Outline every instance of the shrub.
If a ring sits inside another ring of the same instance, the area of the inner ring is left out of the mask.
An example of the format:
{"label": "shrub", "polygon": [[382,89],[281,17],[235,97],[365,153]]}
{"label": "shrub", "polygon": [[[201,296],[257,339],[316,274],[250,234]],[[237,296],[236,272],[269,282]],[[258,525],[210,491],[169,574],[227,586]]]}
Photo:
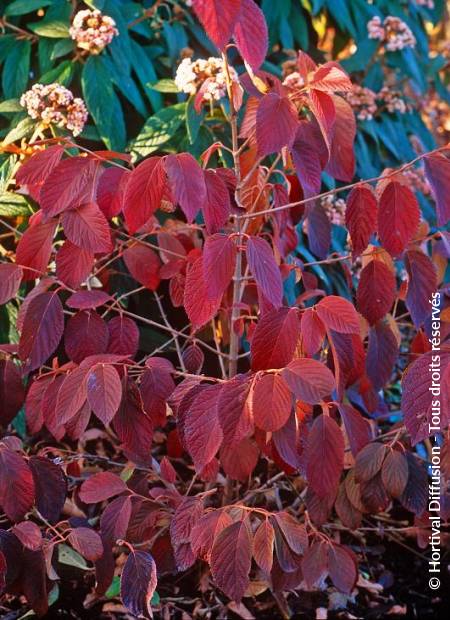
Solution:
{"label": "shrub", "polygon": [[[59,571],[64,564],[93,575],[87,605],[119,595],[129,614],[151,617],[153,608],[174,616],[190,604],[181,597],[177,610],[178,571],[192,577],[210,613],[244,612],[243,596],[275,600],[283,617],[290,614],[285,592],[332,588],[346,600],[370,583],[362,577],[369,563],[358,542],[387,523],[385,535],[398,543],[405,530],[427,544],[429,517],[447,518],[449,364],[447,271],[450,174],[449,146],[442,131],[436,144],[420,99],[442,89],[442,56],[429,57],[424,23],[438,20],[439,9],[419,2],[391,17],[383,4],[315,2],[314,17],[295,3],[262,3],[263,10],[252,0],[194,0],[192,6],[165,4],[171,18],[164,22],[160,1],[145,9],[134,3],[98,2],[71,20],[71,3],[15,0],[6,6],[0,53],[4,55],[2,112],[11,124],[4,131],[2,175],[0,297],[3,306],[0,354],[0,421],[5,431],[0,442],[0,504],[4,514],[0,536],[0,573],[5,593],[24,596],[35,613],[43,616],[58,596]],[[438,445],[442,456],[442,498],[438,513],[428,503],[427,459]],[[40,80],[27,84],[36,44]],[[190,36],[196,49],[212,50],[195,60],[186,54]],[[305,47],[283,63],[278,38],[284,47]],[[155,113],[137,130],[136,115],[146,115],[150,104]],[[156,63],[161,37],[167,53]],[[39,8],[38,20],[30,23],[26,15]],[[176,72],[166,68],[184,54]],[[325,54],[314,49],[319,36]],[[272,63],[266,60],[270,35]]]}

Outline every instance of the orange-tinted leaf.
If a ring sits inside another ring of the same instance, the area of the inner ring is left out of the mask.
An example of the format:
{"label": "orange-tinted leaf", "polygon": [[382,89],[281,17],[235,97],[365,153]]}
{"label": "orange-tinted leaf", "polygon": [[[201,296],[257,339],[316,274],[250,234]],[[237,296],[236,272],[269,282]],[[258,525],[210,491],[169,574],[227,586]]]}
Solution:
{"label": "orange-tinted leaf", "polygon": [[274,374],[265,374],[256,383],[252,395],[251,405],[255,423],[260,429],[270,432],[277,430],[283,426],[288,420],[292,407],[292,394],[287,384],[281,375]]}

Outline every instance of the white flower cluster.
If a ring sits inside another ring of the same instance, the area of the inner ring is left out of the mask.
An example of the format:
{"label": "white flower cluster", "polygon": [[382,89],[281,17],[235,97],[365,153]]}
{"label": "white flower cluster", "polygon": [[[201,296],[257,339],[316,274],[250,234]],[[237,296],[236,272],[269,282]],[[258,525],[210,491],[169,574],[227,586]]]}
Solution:
{"label": "white flower cluster", "polygon": [[373,116],[377,110],[376,97],[377,97],[376,93],[369,88],[354,84],[353,86],[353,90],[345,93],[345,98],[354,110],[356,117],[360,120],[372,120]]}
{"label": "white flower cluster", "polygon": [[345,226],[345,218],[346,204],[345,200],[339,198],[337,199],[330,195],[325,197],[321,199],[321,205],[326,211],[331,223],[337,225]]}
{"label": "white flower cluster", "polygon": [[103,15],[98,9],[92,10],[80,10],[75,16],[69,31],[71,38],[76,41],[78,47],[85,50],[94,55],[99,54],[112,40],[118,33],[115,22],[109,15]]}
{"label": "white flower cluster", "polygon": [[[226,95],[226,76],[222,59],[220,58],[211,57],[207,59],[199,59],[194,61],[190,58],[184,58],[176,70],[175,82],[179,91],[192,95],[196,94],[202,88],[202,99],[206,101],[219,100]],[[233,81],[238,81],[238,75],[234,69],[229,67],[230,76]]]}
{"label": "white flower cluster", "polygon": [[401,50],[405,48],[414,48],[416,44],[416,39],[408,25],[400,19],[394,16],[387,16],[382,23],[380,16],[375,16],[367,23],[368,35],[370,39],[377,39],[383,42],[387,51],[394,51]]}
{"label": "white flower cluster", "polygon": [[30,117],[40,121],[46,125],[52,124],[61,127],[65,127],[75,136],[81,133],[87,120],[88,114],[84,101],[80,98],[75,98],[70,90],[56,83],[45,85],[37,83],[22,95],[20,101],[21,106],[25,107]]}
{"label": "white flower cluster", "polygon": [[404,114],[410,110],[410,105],[401,97],[401,93],[392,89],[391,87],[385,86],[377,93],[366,87],[354,84],[352,91],[345,93],[345,98],[353,109],[356,116],[359,120],[372,120],[374,115],[377,111],[379,106],[385,106],[389,113],[393,113],[397,112]]}
{"label": "white flower cluster", "polygon": [[431,10],[433,10],[435,5],[434,4],[434,0],[416,0],[416,3],[417,5],[425,7]]}
{"label": "white flower cluster", "polygon": [[398,113],[403,114],[409,111],[410,107],[402,97],[400,93],[394,90],[387,86],[384,86],[378,94],[377,97],[386,107],[388,112],[391,113],[400,112]]}
{"label": "white flower cluster", "polygon": [[286,76],[283,82],[284,86],[290,89],[301,89],[304,85],[304,81],[299,72],[295,71]]}

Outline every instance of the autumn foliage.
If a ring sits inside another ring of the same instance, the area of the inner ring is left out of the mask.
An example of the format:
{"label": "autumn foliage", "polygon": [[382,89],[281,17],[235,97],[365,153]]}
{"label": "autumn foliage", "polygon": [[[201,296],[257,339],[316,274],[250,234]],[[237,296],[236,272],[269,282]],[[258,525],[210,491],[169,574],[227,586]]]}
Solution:
{"label": "autumn foliage", "polygon": [[[3,515],[0,533],[0,583],[7,596],[22,594],[38,616],[46,613],[60,562],[91,571],[92,600],[101,600],[119,575],[121,602],[132,615],[151,617],[182,572],[204,593],[212,589],[223,606],[270,590],[286,615],[286,591],[323,589],[325,582],[349,596],[360,583],[359,564],[365,560],[352,545],[352,533],[381,514],[405,513],[412,532],[423,538],[426,519],[428,478],[426,463],[417,446],[429,442],[433,398],[429,370],[433,301],[439,298],[442,321],[440,361],[442,436],[448,435],[450,353],[448,300],[444,289],[450,213],[450,148],[446,145],[416,153],[416,157],[367,180],[355,173],[356,116],[345,95],[353,90],[352,79],[337,61],[318,63],[301,50],[294,59],[298,80],[284,81],[262,68],[269,40],[264,15],[254,0],[193,0],[193,10],[209,38],[221,52],[226,77],[226,137],[210,143],[199,158],[188,152],[154,153],[138,162],[126,153],[90,148],[66,135],[36,136],[31,143],[6,147],[20,157],[8,191],[27,196],[34,210],[25,227],[8,220],[17,234],[0,262],[0,304],[15,303],[18,340],[0,344],[0,504]],[[332,253],[332,226],[321,200],[345,196],[349,254]],[[435,209],[434,224],[428,224],[407,173],[423,165]],[[329,290],[312,266],[324,267],[342,262],[348,295]],[[387,395],[402,372],[401,418]],[[159,332],[159,343],[150,351],[141,345],[147,329]],[[27,430],[21,440],[14,421],[24,407]],[[311,260],[302,260],[293,254],[299,243],[308,244]],[[195,114],[205,113],[203,94],[194,100]],[[232,77],[233,64],[240,65],[239,80]],[[450,515],[446,498],[442,519]],[[357,280],[351,266],[360,265]]]}

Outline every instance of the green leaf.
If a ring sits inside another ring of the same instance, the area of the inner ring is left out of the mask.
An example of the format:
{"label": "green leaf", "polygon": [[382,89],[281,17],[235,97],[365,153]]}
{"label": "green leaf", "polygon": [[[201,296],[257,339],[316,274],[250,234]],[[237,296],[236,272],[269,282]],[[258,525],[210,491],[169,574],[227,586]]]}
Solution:
{"label": "green leaf", "polygon": [[75,64],[70,61],[66,60],[53,69],[41,76],[39,82],[43,84],[50,84],[56,82],[62,85],[67,87],[71,83],[74,73]]}
{"label": "green leaf", "polygon": [[55,60],[66,55],[70,53],[74,50],[74,43],[72,39],[63,39],[56,42],[50,55],[51,60]]}
{"label": "green leaf", "polygon": [[14,418],[12,422],[12,425],[14,429],[23,441],[26,437],[26,420],[25,411],[23,407],[21,409]]}
{"label": "green leaf", "polygon": [[201,126],[203,121],[204,115],[203,109],[198,114],[194,107],[195,96],[189,97],[186,107],[186,124],[189,140],[192,145],[196,140]]}
{"label": "green leaf", "polygon": [[51,606],[59,600],[60,591],[58,583],[55,583],[55,584],[51,590],[48,595],[48,605]]}
{"label": "green leaf", "polygon": [[23,111],[23,107],[20,104],[19,99],[9,99],[0,103],[0,113],[5,113],[18,112]]}
{"label": "green leaf", "polygon": [[42,22],[38,22],[33,24],[29,24],[29,29],[33,31],[37,35],[50,38],[69,38],[69,26],[66,22],[58,20],[46,21],[43,20]]}
{"label": "green leaf", "polygon": [[82,556],[73,549],[64,543],[63,543],[58,545],[58,561],[63,564],[71,566],[84,570],[90,570],[86,562]]}
{"label": "green leaf", "polygon": [[105,597],[110,599],[113,598],[118,597],[120,594],[120,577],[116,575],[116,576],[113,577],[113,581],[108,589],[105,593]]}
{"label": "green leaf", "polygon": [[4,65],[2,80],[3,92],[5,99],[18,97],[25,91],[29,78],[31,42],[27,40],[17,40],[14,46],[9,53]]}
{"label": "green leaf", "polygon": [[84,98],[89,111],[95,122],[97,128],[102,139],[108,148],[114,150],[123,150],[125,143],[125,128],[122,108],[119,100],[113,89],[110,77],[105,64],[100,56],[91,56],[83,67],[81,80],[83,93]]}
{"label": "green leaf", "polygon": [[156,590],[153,594],[153,595],[150,602],[151,606],[156,606],[160,604],[160,597],[157,591]]}
{"label": "green leaf", "polygon": [[16,0],[8,5],[5,10],[4,14],[10,16],[17,16],[22,15],[36,11],[38,9],[48,6],[52,4],[53,0]]}
{"label": "green leaf", "polygon": [[171,139],[181,124],[185,120],[186,108],[186,103],[181,103],[162,109],[148,119],[139,134],[133,142],[131,146],[131,150],[135,158],[144,157],[157,150],[161,146]]}
{"label": "green leaf", "polygon": [[24,196],[10,192],[4,192],[0,197],[0,216],[8,217],[29,216],[32,212],[28,203]]}
{"label": "green leaf", "polygon": [[36,121],[35,121],[29,117],[26,117],[15,126],[12,130],[8,132],[1,145],[6,145],[10,144],[27,136],[32,134],[36,124]]}
{"label": "green leaf", "polygon": [[174,79],[164,78],[153,84],[147,84],[150,88],[156,91],[164,93],[178,93],[179,90],[175,83]]}

